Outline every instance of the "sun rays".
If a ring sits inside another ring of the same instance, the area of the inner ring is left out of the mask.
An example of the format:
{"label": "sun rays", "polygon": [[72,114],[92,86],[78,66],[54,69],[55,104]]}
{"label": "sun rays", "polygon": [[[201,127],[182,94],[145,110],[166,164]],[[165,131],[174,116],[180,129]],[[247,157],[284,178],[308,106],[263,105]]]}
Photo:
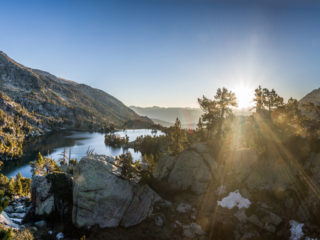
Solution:
{"label": "sun rays", "polygon": [[254,88],[253,88],[242,83],[240,83],[235,87],[234,91],[236,95],[238,104],[238,108],[241,109],[251,108],[253,105],[254,92]]}
{"label": "sun rays", "polygon": [[[273,201],[278,198],[278,201],[284,201],[288,193],[282,185],[289,186],[296,199],[300,202],[304,201],[306,192],[311,192],[318,202],[320,198],[320,190],[316,183],[308,176],[301,164],[300,160],[297,156],[293,155],[289,148],[284,144],[283,136],[272,127],[269,119],[263,117],[258,114],[254,114],[251,118],[235,118],[230,124],[230,131],[226,131],[226,135],[220,143],[216,161],[220,167],[216,170],[219,177],[219,183],[212,181],[208,188],[209,190],[202,200],[200,215],[208,216],[210,237],[217,236],[220,228],[214,225],[220,221],[224,211],[217,203],[223,197],[229,193],[217,194],[218,187],[227,186],[228,191],[233,191],[240,188],[240,192],[246,188],[243,183],[236,180],[237,176],[230,175],[230,172],[239,167],[244,169],[247,168],[247,177],[254,179],[258,176],[259,181],[252,184],[259,184],[261,175],[263,178],[262,184],[268,184],[273,187],[270,192],[274,195],[270,199]],[[252,148],[251,138],[254,130],[258,136],[263,139],[256,144],[264,145],[262,149],[267,155],[261,153],[257,153],[258,158],[254,161],[248,161],[239,155],[243,150]],[[306,206],[302,206],[302,211],[307,212],[308,210]],[[207,208],[210,202],[211,207]],[[267,202],[269,199],[263,199]],[[207,214],[209,210],[211,214]]]}

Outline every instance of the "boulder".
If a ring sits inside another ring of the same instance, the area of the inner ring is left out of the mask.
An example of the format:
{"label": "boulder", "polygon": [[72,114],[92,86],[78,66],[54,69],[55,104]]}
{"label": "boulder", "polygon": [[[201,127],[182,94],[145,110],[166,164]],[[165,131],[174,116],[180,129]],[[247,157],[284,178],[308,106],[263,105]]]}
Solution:
{"label": "boulder", "polygon": [[46,177],[47,176],[42,176],[36,175],[32,177],[31,191],[32,197],[32,204],[34,208],[35,215],[47,215],[51,214],[54,209],[54,197],[50,190],[51,190],[51,184]]}
{"label": "boulder", "polygon": [[177,211],[181,213],[185,213],[191,211],[192,209],[191,205],[185,203],[181,203],[177,206],[176,211]]}
{"label": "boulder", "polygon": [[102,228],[122,226],[127,227],[135,225],[139,223],[149,216],[152,212],[154,203],[161,199],[151,188],[146,185],[142,186],[124,179],[119,175],[120,169],[103,157],[96,155],[84,157],[75,168],[73,174],[74,179],[73,190],[73,202],[72,219],[74,224],[78,227],[90,227],[96,224]]}
{"label": "boulder", "polygon": [[6,212],[3,211],[0,215],[0,224],[1,224],[8,227],[18,229],[20,228],[20,225],[15,223],[6,213]]}
{"label": "boulder", "polygon": [[141,222],[149,216],[150,216],[153,210],[153,206],[155,202],[156,202],[162,199],[148,186],[146,185],[142,186],[135,186],[134,189],[134,195],[130,204],[122,218],[121,222],[121,226],[127,227],[135,225]]}
{"label": "boulder", "polygon": [[38,221],[33,224],[38,228],[42,228],[46,226],[46,221],[42,220]]}
{"label": "boulder", "polygon": [[197,145],[197,148],[191,148],[181,153],[175,157],[164,154],[160,159],[153,173],[153,176],[157,181],[162,182],[164,187],[169,191],[190,191],[195,194],[200,195],[204,193],[207,189],[208,185],[212,178],[211,170],[212,162],[215,162],[207,153],[205,157],[197,151],[202,147]]}

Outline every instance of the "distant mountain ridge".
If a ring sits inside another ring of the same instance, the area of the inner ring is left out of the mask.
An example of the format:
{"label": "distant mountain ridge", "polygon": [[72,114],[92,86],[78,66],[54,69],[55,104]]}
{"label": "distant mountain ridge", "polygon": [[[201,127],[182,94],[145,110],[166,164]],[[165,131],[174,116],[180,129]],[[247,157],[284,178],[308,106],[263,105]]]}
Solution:
{"label": "distant mountain ridge", "polygon": [[195,128],[201,115],[202,115],[202,112],[200,108],[194,108],[170,107],[168,108],[155,106],[151,107],[144,107],[130,106],[130,108],[136,112],[138,114],[142,116],[146,116],[151,119],[156,123],[166,126],[174,124],[175,121],[177,117],[179,118],[184,128]]}
{"label": "distant mountain ridge", "polygon": [[315,89],[303,97],[299,102],[299,107],[304,115],[305,115],[312,119],[317,118],[318,115],[317,115],[315,111],[309,111],[304,108],[303,105],[310,103],[312,103],[316,106],[320,106],[320,88],[316,89]]}
{"label": "distant mountain ridge", "polygon": [[41,70],[29,68],[24,66],[7,56],[4,52],[0,51],[0,91],[6,94],[13,101],[30,112],[34,112],[44,119],[52,124],[57,121],[62,122],[64,126],[87,128],[91,126],[101,126],[106,123],[112,123],[118,126],[125,125],[128,121],[132,122],[137,121],[149,125],[153,123],[150,119],[141,117],[116,98],[101,90],[93,88],[87,85],[78,83],[60,78]]}
{"label": "distant mountain ridge", "polygon": [[320,105],[320,88],[316,89],[312,91],[302,98],[299,102],[302,103],[306,103],[310,102],[315,104],[316,105]]}

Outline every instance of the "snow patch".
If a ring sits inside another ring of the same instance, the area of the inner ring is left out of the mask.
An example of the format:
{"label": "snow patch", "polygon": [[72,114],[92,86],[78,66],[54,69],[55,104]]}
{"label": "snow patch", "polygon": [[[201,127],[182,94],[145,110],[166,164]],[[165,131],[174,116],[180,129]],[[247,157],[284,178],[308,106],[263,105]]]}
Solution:
{"label": "snow patch", "polygon": [[64,238],[64,234],[61,232],[60,232],[56,235],[56,239],[59,240],[63,239]]}
{"label": "snow patch", "polygon": [[289,222],[291,226],[290,231],[291,233],[290,240],[300,240],[303,236],[304,234],[302,228],[304,225],[303,223],[299,223],[293,220],[289,220],[291,221]]}
{"label": "snow patch", "polygon": [[247,199],[242,197],[239,191],[240,190],[237,190],[233,192],[230,192],[228,196],[224,198],[220,201],[218,201],[218,205],[225,208],[231,209],[236,206],[240,209],[243,208],[247,208],[249,207],[251,203],[250,200]]}
{"label": "snow patch", "polygon": [[[292,220],[289,221],[291,227],[290,230],[291,233],[290,240],[301,240],[304,235],[303,229],[302,229],[304,225],[303,223],[300,223],[296,221]],[[318,240],[318,238],[314,238],[306,237],[305,240]]]}

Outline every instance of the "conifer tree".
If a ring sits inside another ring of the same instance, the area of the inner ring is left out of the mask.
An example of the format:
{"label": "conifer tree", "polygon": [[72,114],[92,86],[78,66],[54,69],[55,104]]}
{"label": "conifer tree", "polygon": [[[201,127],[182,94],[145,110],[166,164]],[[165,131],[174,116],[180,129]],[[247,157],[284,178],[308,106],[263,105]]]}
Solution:
{"label": "conifer tree", "polygon": [[267,109],[270,112],[275,109],[279,108],[279,107],[283,106],[283,98],[278,95],[274,89],[270,90],[266,88],[264,88],[263,91],[263,101],[264,105]]}
{"label": "conifer tree", "polygon": [[255,93],[254,102],[256,102],[256,111],[257,113],[261,111],[263,108],[264,110],[264,96],[263,91],[261,86],[259,84],[259,86],[256,90],[255,88]]}
{"label": "conifer tree", "polygon": [[22,183],[21,181],[22,177],[20,173],[20,172],[16,175],[14,187],[15,194],[19,195],[17,196],[22,196],[23,194],[23,188]]}
{"label": "conifer tree", "polygon": [[186,132],[181,129],[181,123],[179,119],[177,117],[174,126],[170,128],[168,135],[169,144],[168,148],[168,152],[171,154],[175,155],[183,151],[184,150],[184,146],[187,142],[187,139]]}
{"label": "conifer tree", "polygon": [[199,104],[204,113],[202,116],[202,120],[206,123],[209,138],[211,136],[211,132],[215,129],[217,130],[217,136],[220,137],[222,133],[223,124],[225,119],[229,117],[232,113],[232,107],[236,107],[237,105],[236,97],[234,93],[225,88],[218,88],[213,100],[208,99],[204,95],[202,99],[198,99]]}
{"label": "conifer tree", "polygon": [[15,182],[13,177],[11,177],[9,181],[8,186],[7,192],[9,196],[13,197],[15,193]]}

